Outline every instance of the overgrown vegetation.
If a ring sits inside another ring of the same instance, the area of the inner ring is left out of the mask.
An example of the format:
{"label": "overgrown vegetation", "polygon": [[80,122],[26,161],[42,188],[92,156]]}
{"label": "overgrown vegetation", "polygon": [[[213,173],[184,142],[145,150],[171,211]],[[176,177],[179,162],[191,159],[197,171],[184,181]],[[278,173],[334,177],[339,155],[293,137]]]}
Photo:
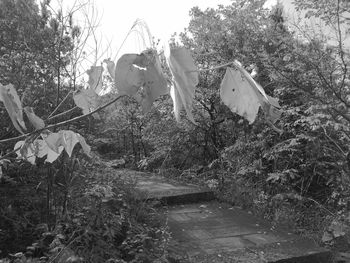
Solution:
{"label": "overgrown vegetation", "polygon": [[[220,199],[238,205],[270,220],[275,224],[282,224],[298,233],[314,238],[321,244],[345,251],[350,250],[350,114],[349,45],[346,41],[349,3],[343,0],[325,1],[295,1],[296,8],[324,23],[328,31],[323,35],[299,24],[291,24],[284,16],[282,5],[267,11],[262,0],[236,0],[230,5],[204,10],[194,7],[190,12],[191,20],[187,29],[178,36],[174,36],[173,42],[180,40],[191,51],[197,65],[201,70],[194,105],[195,125],[185,119],[177,124],[173,116],[171,100],[167,96],[159,98],[150,112],[143,115],[139,105],[133,99],[125,98],[99,113],[103,121],[87,118],[65,128],[81,133],[98,153],[108,160],[120,159],[123,166],[147,170],[184,180],[206,185],[214,189]],[[9,257],[16,262],[25,262],[26,258],[33,257],[42,262],[59,258],[91,262],[166,262],[168,236],[165,226],[151,206],[137,200],[131,183],[116,175],[102,159],[87,159],[76,148],[72,157],[63,154],[54,164],[40,163],[34,166],[18,160],[12,155],[1,161],[2,170],[0,188],[0,233],[1,257]],[[48,124],[53,122],[53,112],[63,112],[74,105],[70,94],[79,87],[77,65],[84,57],[79,57],[83,32],[71,15],[51,14],[47,0],[38,8],[34,1],[20,1],[0,0],[0,84],[13,83],[25,104],[33,106]],[[255,78],[264,88],[267,94],[278,98],[283,110],[282,117],[276,125],[281,133],[266,124],[262,113],[252,126],[220,102],[219,88],[225,69],[209,70],[216,66],[238,59],[248,71],[257,71]],[[0,104],[0,141],[17,135],[4,108]],[[13,149],[13,144],[1,144],[1,157]],[[69,117],[75,117],[80,112],[72,110]]]}
{"label": "overgrown vegetation", "polygon": [[264,1],[234,1],[231,5],[203,11],[197,8],[192,8],[190,26],[178,37],[192,51],[198,66],[203,69],[214,67],[237,59],[250,70],[258,73],[255,77],[268,94],[278,98],[283,110],[282,118],[277,125],[283,132],[278,133],[264,123],[263,116],[252,125],[228,110],[220,101],[218,89],[224,73],[222,69],[202,72],[196,95],[195,118],[198,124],[183,123],[175,128],[173,122],[167,119],[157,119],[144,129],[150,145],[155,145],[155,149],[141,164],[148,164],[149,169],[168,169],[166,174],[205,184],[216,189],[220,198],[251,210],[270,219],[277,224],[282,223],[302,234],[311,236],[324,245],[332,245],[343,250],[349,249],[350,164],[349,159],[350,112],[349,97],[349,45],[346,39],[349,22],[346,9],[349,4],[345,1],[295,1],[296,8],[307,13],[308,19],[315,19],[325,26],[327,35],[323,35],[309,27],[285,19],[282,5],[270,10],[263,9]]}
{"label": "overgrown vegetation", "polygon": [[[127,174],[117,172],[103,159],[109,159],[108,150],[101,149],[99,140],[109,139],[96,131],[102,126],[101,121],[88,118],[63,127],[68,130],[84,136],[97,154],[87,157],[77,145],[72,152],[64,152],[53,163],[47,162],[39,156],[34,165],[24,160],[17,159],[11,142],[5,140],[17,136],[7,112],[8,108],[1,103],[0,110],[0,121],[2,125],[0,132],[1,147],[0,170],[0,258],[0,262],[166,262],[167,253],[166,249],[169,237],[164,219],[160,217],[151,204],[144,202],[135,192],[133,183]],[[2,85],[13,84],[24,105],[33,107],[38,115],[48,124],[75,117],[80,114],[76,107],[70,110],[74,104],[71,94],[84,84],[78,81],[85,53],[89,50],[86,44],[87,38],[94,36],[94,16],[87,13],[92,6],[89,2],[80,5],[76,5],[65,14],[62,9],[54,10],[48,1],[43,1],[39,8],[35,1],[22,1],[0,0],[0,81]],[[74,25],[74,16],[79,10],[89,17],[85,25]],[[32,142],[37,137],[28,137],[26,142]],[[30,132],[39,127],[28,127]]]}

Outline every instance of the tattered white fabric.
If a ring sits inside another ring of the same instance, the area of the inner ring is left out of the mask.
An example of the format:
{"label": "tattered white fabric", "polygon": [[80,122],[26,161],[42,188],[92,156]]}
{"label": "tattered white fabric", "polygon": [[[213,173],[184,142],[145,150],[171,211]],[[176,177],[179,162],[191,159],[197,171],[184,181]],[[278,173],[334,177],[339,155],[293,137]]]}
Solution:
{"label": "tattered white fabric", "polygon": [[281,111],[281,107],[279,104],[277,99],[267,95],[268,101],[269,103],[262,105],[262,107],[266,115],[267,120],[271,122],[271,123],[275,123],[281,116],[282,112]]}
{"label": "tattered white fabric", "polygon": [[[149,50],[139,54],[127,54],[122,56],[118,61],[115,70],[115,81],[118,92],[121,95],[128,95],[134,97],[141,105],[144,113],[148,112],[151,108],[154,102],[158,97],[169,93],[166,79],[161,69],[159,58],[155,50]],[[108,62],[107,68],[110,72],[113,68],[113,64]]]}
{"label": "tattered white fabric", "polygon": [[85,72],[87,73],[89,77],[88,82],[90,89],[94,90],[96,94],[99,94],[103,88],[103,83],[102,79],[103,67],[101,66],[91,66],[91,68]]}
{"label": "tattered white fabric", "polygon": [[169,90],[167,85],[167,81],[162,71],[158,55],[153,49],[148,51],[144,52],[135,59],[134,64],[142,68],[147,69],[142,72],[144,79],[144,81],[142,86],[138,93],[140,94],[140,103],[142,107],[144,113],[148,112],[151,108],[155,100],[160,96],[168,94]]}
{"label": "tattered white fabric", "polygon": [[192,113],[192,104],[195,93],[195,88],[198,83],[198,71],[191,56],[190,51],[183,47],[179,47],[177,48],[171,48],[169,53],[167,57],[167,61],[172,74],[174,79],[174,84],[171,88],[171,92],[170,93],[173,100],[174,106],[174,111],[175,117],[179,122],[180,118],[180,110],[185,109],[188,119],[195,123]]}
{"label": "tattered white fabric", "polygon": [[26,114],[29,120],[36,130],[37,129],[41,129],[45,127],[45,124],[43,120],[35,114],[33,108],[31,107],[24,107],[24,111]]}
{"label": "tattered white fabric", "polygon": [[78,107],[82,109],[83,113],[83,114],[87,114],[97,109],[98,105],[98,96],[93,89],[89,88],[87,89],[83,89],[77,92],[73,95],[73,99],[75,103]]}
{"label": "tattered white fabric", "polygon": [[234,62],[235,69],[227,68],[224,78],[222,81],[220,89],[220,96],[225,105],[226,105],[234,112],[247,119],[250,124],[254,122],[258,113],[259,107],[261,106],[268,120],[273,123],[277,121],[281,114],[279,110],[280,107],[276,98],[268,97],[262,87],[257,83],[254,80],[245,69],[241,66],[239,62]]}
{"label": "tattered white fabric", "polygon": [[7,84],[9,85],[4,86],[0,84],[0,101],[2,101],[3,102],[6,109],[15,128],[21,133],[27,129],[23,120],[23,111],[20,99],[15,89],[12,84]]}
{"label": "tattered white fabric", "polygon": [[254,122],[258,112],[260,104],[258,98],[250,85],[248,81],[243,78],[241,73],[237,70],[228,67],[221,83],[220,92],[220,96],[224,104],[228,106],[232,112],[236,113],[241,116],[248,120],[250,124]]}
{"label": "tattered white fabric", "polygon": [[121,56],[118,61],[115,70],[115,81],[116,87],[118,91],[118,94],[122,95],[126,95],[133,96],[138,92],[139,88],[143,85],[144,79],[142,72],[144,70],[134,64],[135,59],[139,56],[136,54],[126,54]]}
{"label": "tattered white fabric", "polygon": [[106,68],[105,68],[114,82],[115,79],[115,63],[109,59],[105,59],[103,62]]}

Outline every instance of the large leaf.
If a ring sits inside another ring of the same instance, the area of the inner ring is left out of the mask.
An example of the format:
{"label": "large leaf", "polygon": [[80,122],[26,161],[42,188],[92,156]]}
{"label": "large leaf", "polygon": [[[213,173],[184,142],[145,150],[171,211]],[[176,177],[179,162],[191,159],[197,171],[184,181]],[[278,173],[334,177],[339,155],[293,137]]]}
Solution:
{"label": "large leaf", "polygon": [[42,133],[42,136],[45,141],[50,149],[55,152],[58,153],[60,153],[59,148],[61,146],[63,146],[62,135],[63,134],[57,133],[52,133],[46,134]]}
{"label": "large leaf", "polygon": [[62,134],[62,139],[64,146],[64,148],[69,156],[70,157],[71,157],[74,147],[79,141],[75,132],[68,130],[61,130],[63,131],[58,132]]}
{"label": "large leaf", "polygon": [[32,164],[35,164],[36,158],[35,151],[33,148],[33,147],[32,143],[29,143],[25,141],[18,141],[15,145],[14,147],[15,151],[18,147],[20,149],[16,151],[17,156],[26,160]]}
{"label": "large leaf", "polygon": [[53,163],[60,155],[64,148],[63,146],[58,146],[57,152],[52,150],[48,145],[45,140],[36,139],[33,143],[35,151],[36,156],[40,158],[46,156],[45,162]]}
{"label": "large leaf", "polygon": [[26,129],[25,124],[23,120],[23,116],[22,107],[20,100],[16,91],[12,84],[7,84],[9,85],[4,86],[0,84],[0,100],[3,102],[6,109],[14,126],[19,132],[23,134]]}
{"label": "large leaf", "polygon": [[45,127],[45,124],[43,120],[35,114],[32,107],[25,107],[24,110],[29,120],[36,130],[41,129]]}
{"label": "large leaf", "polygon": [[33,142],[34,146],[35,144],[34,150],[35,148],[35,153],[37,157],[41,158],[48,154],[48,152],[50,149],[47,144],[44,140],[43,140],[38,139]]}
{"label": "large leaf", "polygon": [[76,105],[80,108],[81,108],[84,114],[87,114],[95,110],[98,106],[98,96],[94,90],[90,88],[88,89],[83,89],[73,95],[73,98]]}
{"label": "large leaf", "polygon": [[53,163],[60,155],[64,149],[63,145],[62,147],[61,145],[58,149],[58,153],[54,151],[49,148],[48,147],[47,159],[46,157],[46,162]]}
{"label": "large leaf", "polygon": [[90,147],[86,142],[84,138],[79,134],[69,130],[62,130],[57,133],[51,133],[47,135],[46,134],[42,134],[42,136],[50,149],[56,153],[59,154],[63,151],[59,148],[62,147],[70,157],[75,146],[78,142],[80,143],[85,154],[90,155]]}
{"label": "large leaf", "polygon": [[76,134],[80,144],[81,145],[83,150],[86,155],[90,156],[91,148],[86,142],[85,138],[79,134]]}
{"label": "large leaf", "polygon": [[35,165],[36,157],[41,158],[47,156],[45,161],[51,163],[55,161],[59,157],[64,149],[70,157],[71,157],[74,148],[77,143],[80,143],[85,154],[90,155],[90,146],[86,142],[84,138],[79,134],[69,130],[62,130],[57,133],[44,132],[41,134],[43,139],[44,140],[38,139],[31,143],[24,141],[18,141],[13,149],[17,149],[16,154],[17,152],[18,157],[26,160]]}

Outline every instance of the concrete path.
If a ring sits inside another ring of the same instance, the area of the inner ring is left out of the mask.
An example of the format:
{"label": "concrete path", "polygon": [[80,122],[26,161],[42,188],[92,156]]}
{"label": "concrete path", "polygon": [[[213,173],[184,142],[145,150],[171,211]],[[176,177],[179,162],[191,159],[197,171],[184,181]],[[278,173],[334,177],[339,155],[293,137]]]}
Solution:
{"label": "concrete path", "polygon": [[214,195],[210,190],[200,188],[194,185],[185,185],[156,175],[138,172],[128,174],[136,181],[136,188],[148,199],[159,199],[167,205],[164,212],[167,217],[170,230],[172,234],[171,250],[173,255],[179,255],[180,260],[173,262],[256,262],[289,262],[318,262],[322,263],[331,262],[331,254],[326,250],[317,246],[314,241],[300,237],[282,229],[272,228],[269,222],[255,217],[251,214],[236,207],[214,201]]}

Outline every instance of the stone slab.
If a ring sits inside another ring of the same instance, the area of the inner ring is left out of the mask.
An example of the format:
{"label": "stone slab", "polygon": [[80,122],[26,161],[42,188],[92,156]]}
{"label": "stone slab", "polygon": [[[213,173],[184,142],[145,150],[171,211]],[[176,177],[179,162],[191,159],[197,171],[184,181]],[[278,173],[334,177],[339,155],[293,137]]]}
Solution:
{"label": "stone slab", "polygon": [[180,183],[176,181],[157,175],[149,173],[135,171],[125,170],[124,174],[122,170],[118,170],[119,174],[124,177],[124,178],[135,182],[136,189],[141,193],[140,198],[147,200],[158,200],[165,204],[170,205],[179,204],[190,203],[213,200],[215,197],[213,192],[209,189],[200,187],[196,185]]}
{"label": "stone slab", "polygon": [[196,257],[206,255],[228,253],[232,255],[238,254],[242,255],[244,250],[249,251],[250,254],[255,253],[259,256],[256,262],[261,262],[261,258],[266,262],[318,262],[322,263],[330,262],[330,258],[331,254],[326,250],[320,247],[311,240],[294,235],[283,229],[272,228],[268,222],[257,218],[245,211],[236,207],[212,201],[212,202],[172,206],[168,207],[167,214],[169,227],[172,234],[173,242],[172,247],[180,253],[184,253],[190,257]]}
{"label": "stone slab", "polygon": [[[248,212],[236,207],[214,201],[214,195],[212,191],[193,185],[180,183],[160,176],[148,173],[126,170],[117,170],[116,174],[134,182],[137,190],[141,193],[140,198],[150,200],[158,199],[169,206],[163,208],[166,216],[172,237],[172,241],[169,249],[179,255],[185,255],[196,260],[189,262],[255,262],[296,263],[317,262],[322,263],[331,262],[331,252],[319,247],[311,240],[289,233],[287,229],[274,228],[265,220],[255,217]],[[224,258],[233,260],[212,261],[211,256],[219,258],[228,255]]]}

